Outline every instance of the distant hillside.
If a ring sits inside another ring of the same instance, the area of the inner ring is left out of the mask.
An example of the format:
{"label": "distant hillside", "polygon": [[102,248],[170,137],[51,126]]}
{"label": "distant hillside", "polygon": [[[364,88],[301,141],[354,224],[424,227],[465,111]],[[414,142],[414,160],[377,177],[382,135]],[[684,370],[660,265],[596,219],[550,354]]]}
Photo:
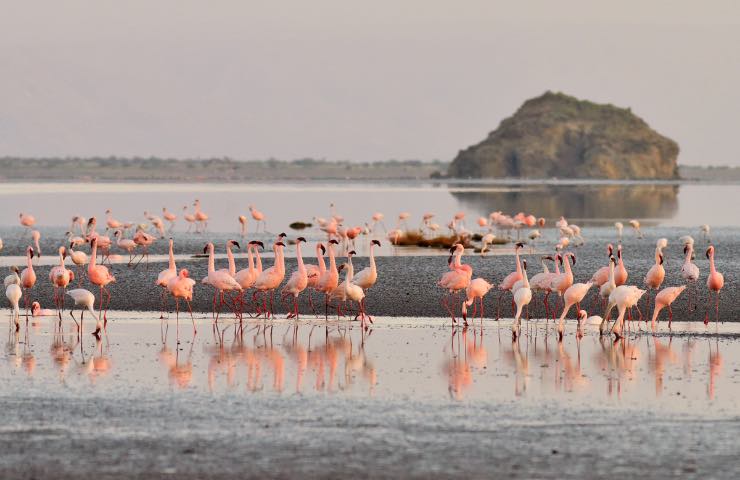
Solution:
{"label": "distant hillside", "polygon": [[485,140],[460,152],[450,165],[447,175],[458,178],[491,178],[514,177],[540,178],[663,179],[678,178],[677,156],[680,150],[676,142],[659,134],[628,109],[581,100],[561,93],[547,92],[542,96],[526,101],[514,115],[504,120]]}
{"label": "distant hillside", "polygon": [[287,161],[276,160],[252,161],[239,161],[227,158],[197,159],[127,158],[110,157],[88,158],[6,158],[0,158],[0,181],[134,181],[157,182],[264,182],[286,180],[400,180],[425,179],[446,169],[447,163],[412,160],[399,161],[395,160],[367,163],[340,161],[336,162],[310,158]]}

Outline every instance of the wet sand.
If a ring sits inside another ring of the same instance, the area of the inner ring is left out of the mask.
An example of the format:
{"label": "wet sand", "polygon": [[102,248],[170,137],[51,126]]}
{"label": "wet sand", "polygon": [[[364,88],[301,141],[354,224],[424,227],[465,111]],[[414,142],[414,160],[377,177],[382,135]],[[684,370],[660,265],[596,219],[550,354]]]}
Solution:
{"label": "wet sand", "polygon": [[[229,322],[216,334],[207,315],[198,317],[199,332],[194,339],[189,322],[180,322],[179,345],[174,320],[164,330],[155,313],[112,312],[108,335],[98,344],[87,329],[79,344],[65,321],[65,335],[54,334],[54,322],[47,317],[18,335],[3,333],[6,343],[0,371],[3,425],[0,429],[0,478],[79,478],[93,473],[98,478],[281,478],[298,475],[309,478],[349,476],[360,478],[414,477],[419,478],[512,476],[526,478],[609,478],[634,475],[667,478],[680,474],[705,478],[736,478],[739,473],[735,438],[740,434],[738,372],[740,329],[734,324],[719,325],[720,335],[706,334],[703,325],[676,324],[672,335],[635,333],[619,343],[600,338],[591,327],[580,341],[570,330],[561,344],[545,324],[531,322],[518,342],[512,344],[508,322],[485,321],[483,328],[451,329],[444,319],[379,319],[365,335],[355,324],[317,322],[313,325],[282,321],[248,326],[240,335]],[[8,332],[7,319],[1,320],[0,332]]]}
{"label": "wet sand", "polygon": [[[441,303],[444,293],[434,285],[447,268],[447,256],[444,251],[399,248],[392,248],[385,244],[377,261],[379,276],[377,284],[367,293],[367,308],[370,315],[416,317],[442,316],[445,311]],[[676,240],[687,231],[671,228],[656,229],[643,239],[637,239],[629,233],[624,240],[624,260],[630,276],[627,283],[642,286],[645,273],[652,265],[656,238],[663,236],[669,238],[669,247],[664,251],[666,275],[663,287],[683,284],[680,274],[683,257],[682,246]],[[150,311],[160,309],[160,292],[154,285],[157,275],[167,264],[152,262],[147,268],[143,262],[135,270],[123,264],[113,264],[112,270],[117,280],[110,288],[112,295],[111,308],[119,310]],[[717,250],[717,268],[725,274],[725,287],[722,292],[719,321],[737,321],[740,308],[740,296],[737,292],[737,273],[740,269],[740,236],[735,228],[715,230],[714,239]],[[576,282],[587,282],[595,270],[607,264],[605,246],[613,234],[613,229],[595,228],[588,230],[588,241],[584,246],[570,249],[578,256],[574,269]],[[463,261],[472,265],[475,277],[482,277],[497,284],[515,268],[511,245],[495,247],[494,254],[482,257],[467,250]],[[703,256],[706,244],[697,238],[695,262],[701,270],[701,278],[697,286],[698,308],[692,312],[688,309],[689,289],[673,305],[674,321],[703,321],[706,312],[708,260]],[[190,269],[191,277],[199,281],[207,272],[207,259],[190,256],[202,252],[204,240],[200,235],[176,237],[176,251],[178,255],[178,267]],[[498,311],[501,316],[511,316],[511,294],[501,294],[500,311],[497,291],[491,291],[484,299],[485,318],[495,318]],[[45,308],[53,305],[53,293],[48,278],[49,266],[38,266],[37,271],[39,280],[31,295],[32,299],[39,299]],[[195,311],[206,312],[212,309],[213,289],[197,284],[193,305]],[[526,247],[521,256],[528,260],[530,276],[540,272],[539,255]],[[537,295],[530,308],[532,318],[545,318],[542,295]],[[603,314],[603,310],[591,302],[598,292],[594,287],[583,306],[592,314]],[[313,246],[318,237],[305,232],[310,241],[306,262],[315,262]],[[546,239],[536,246],[537,251],[550,251],[553,232],[549,231]],[[312,313],[305,293],[300,296],[300,311],[307,316]],[[286,258],[286,279],[296,268],[295,258]],[[359,256],[354,259],[356,272],[367,265],[367,258]],[[363,237],[356,246],[361,256],[367,251],[367,238]],[[313,292],[314,303],[323,315],[323,297]],[[166,241],[159,241],[153,250],[159,254],[166,253]],[[237,257],[237,269],[246,268],[246,257],[241,252]],[[227,268],[227,261],[221,254],[216,262],[216,268]],[[282,315],[288,308],[280,304],[276,295],[275,311]],[[272,265],[271,254],[265,254],[265,268]],[[97,293],[85,278],[82,285]],[[294,248],[291,244],[285,254],[294,255]],[[551,309],[555,307],[555,295],[550,298]],[[568,318],[575,318],[576,313],[573,307]],[[8,257],[2,257],[3,263],[8,264]],[[218,251],[223,252],[223,246],[219,244]],[[216,237],[225,242],[226,236]],[[461,298],[456,307],[459,313]],[[255,311],[250,303],[248,311]],[[50,260],[46,254],[41,260]],[[667,312],[661,318],[666,319]]]}

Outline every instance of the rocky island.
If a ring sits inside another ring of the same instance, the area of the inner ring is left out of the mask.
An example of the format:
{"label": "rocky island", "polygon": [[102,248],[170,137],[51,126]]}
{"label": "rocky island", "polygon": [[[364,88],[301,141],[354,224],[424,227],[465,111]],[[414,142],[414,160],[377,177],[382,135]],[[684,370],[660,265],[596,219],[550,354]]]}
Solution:
{"label": "rocky island", "polygon": [[560,93],[547,92],[541,96],[526,101],[513,116],[503,120],[497,129],[481,142],[461,151],[449,166],[448,175],[455,178],[554,178],[643,179],[679,179],[677,160],[679,148],[676,142],[658,133],[629,109],[582,100]]}

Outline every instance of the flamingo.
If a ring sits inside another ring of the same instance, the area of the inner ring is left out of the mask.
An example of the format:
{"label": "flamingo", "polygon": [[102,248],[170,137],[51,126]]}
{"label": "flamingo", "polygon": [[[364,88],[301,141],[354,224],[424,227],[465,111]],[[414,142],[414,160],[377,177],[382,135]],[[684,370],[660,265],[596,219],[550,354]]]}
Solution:
{"label": "flamingo", "polygon": [[119,221],[112,217],[111,209],[107,209],[105,213],[106,215],[106,230],[114,230],[114,231],[123,227],[123,223]]}
{"label": "flamingo", "polygon": [[220,295],[220,305],[224,305],[224,291],[237,291],[241,292],[242,288],[236,280],[230,275],[228,270],[223,269],[216,271],[214,259],[214,245],[210,241],[204,248],[203,253],[208,253],[208,275],[202,279],[202,283],[210,285],[214,287],[213,308],[213,315],[217,324],[220,311],[220,307],[216,308],[217,299]]}
{"label": "flamingo", "polygon": [[26,232],[30,231],[33,226],[35,225],[36,221],[36,220],[33,215],[28,214],[24,213],[20,213],[19,216],[20,225],[26,228]]}
{"label": "flamingo", "polygon": [[162,308],[160,316],[160,320],[164,318],[164,312],[166,309],[166,300],[169,282],[178,275],[173,250],[174,242],[171,237],[169,240],[168,264],[168,268],[161,271],[160,272],[154,284],[162,288],[161,296],[162,304]]}
{"label": "flamingo", "polygon": [[702,233],[702,237],[707,243],[711,243],[710,228],[709,224],[704,224],[700,226],[700,232]]}
{"label": "flamingo", "polygon": [[480,304],[480,320],[482,325],[484,313],[483,297],[495,286],[482,278],[477,278],[472,280],[466,288],[466,299],[462,304],[461,308],[464,325],[467,325],[467,309],[471,304],[472,306],[477,298]]}
{"label": "flamingo", "polygon": [[39,231],[34,229],[31,233],[32,241],[34,242],[35,250],[37,258],[41,258],[41,251],[40,246],[39,244],[41,235]]}
{"label": "flamingo", "polygon": [[[450,248],[451,257],[448,259],[449,271],[443,274],[437,284],[448,292],[448,296],[456,296],[458,292],[467,288],[471,281],[472,275],[472,266],[461,264],[461,258],[464,251],[464,246],[459,243]],[[454,312],[447,298],[443,298],[443,304],[450,314],[453,323],[456,323]]]}
{"label": "flamingo", "polygon": [[613,246],[610,242],[607,246],[607,256],[609,260],[608,265],[600,268],[593,274],[590,280],[592,282],[596,285],[600,287],[606,283],[609,279],[609,274],[611,267],[611,258],[613,254]]}
{"label": "flamingo", "polygon": [[[260,273],[257,278],[254,285],[255,291],[253,295],[253,300],[256,304],[256,297],[257,293],[262,293],[263,297],[263,305],[261,309],[258,307],[258,315],[264,312],[266,317],[274,317],[273,308],[273,293],[280,285],[284,279],[285,275],[285,269],[283,251],[285,244],[280,240],[286,235],[281,233],[276,241],[273,245],[274,259],[274,265]],[[266,293],[270,291],[270,305],[268,310]]]}
{"label": "flamingo", "polygon": [[306,264],[309,291],[308,294],[309,304],[315,315],[316,311],[312,301],[311,290],[319,290],[319,281],[322,275],[326,272],[326,268],[323,256],[327,251],[322,243],[317,243],[316,247],[317,265]]}
{"label": "flamingo", "polygon": [[634,307],[642,296],[646,291],[635,286],[619,285],[614,290],[609,296],[607,308],[600,327],[600,334],[603,335],[605,334],[610,312],[616,306],[619,312],[619,317],[615,322],[612,330],[618,338],[621,337],[622,328],[624,315],[627,309]]}
{"label": "flamingo", "polygon": [[[248,258],[248,268],[237,271],[234,279],[240,284],[244,292],[248,289],[253,287],[259,274],[261,271],[261,263],[259,269],[255,268],[255,254],[259,260],[258,246],[264,248],[264,244],[260,241],[250,241],[247,248]],[[242,296],[242,302],[243,300],[243,294]],[[255,253],[253,254],[252,249]]]}
{"label": "flamingo", "polygon": [[[515,247],[515,254],[516,270],[505,277],[503,281],[499,284],[498,289],[502,291],[510,291],[514,292],[513,288],[518,281],[523,280],[522,268],[519,253],[520,249],[523,247],[523,243],[518,242]],[[499,308],[500,306],[500,294],[498,300]],[[497,310],[497,319],[499,315]]]}
{"label": "flamingo", "polygon": [[612,256],[610,257],[609,272],[608,281],[599,287],[599,296],[604,304],[608,303],[608,299],[611,294],[617,286],[615,282],[615,271],[616,259]]}
{"label": "flamingo", "polygon": [[100,235],[96,232],[97,222],[96,217],[92,217],[88,220],[88,224],[86,238],[89,242],[94,238],[98,247],[103,253],[104,257],[109,255],[109,250],[112,243],[110,237],[106,236]]}
{"label": "flamingo", "polygon": [[544,303],[547,318],[549,318],[549,306],[547,301],[550,291],[550,286],[552,278],[554,274],[550,272],[545,260],[556,261],[552,256],[541,256],[541,264],[543,268],[543,271],[533,276],[530,281],[530,287],[533,293],[533,295],[538,292],[545,292],[545,298]]}
{"label": "flamingo", "polygon": [[[724,285],[724,275],[716,270],[714,258],[715,254],[715,249],[713,245],[710,245],[706,252],[706,256],[709,260],[710,264],[710,272],[707,278],[707,286],[710,291],[716,292],[716,300],[715,304],[716,318],[715,322],[718,322],[719,314],[719,299],[720,291]],[[704,322],[706,326],[709,322],[710,298],[708,298],[708,304]]]}
{"label": "flamingo", "polygon": [[[183,207],[183,217],[188,224],[188,227],[187,232],[189,233],[195,224],[196,220],[195,215],[191,214],[187,212],[188,206],[186,205],[184,206]],[[196,233],[197,231],[197,224],[196,226]]]}
{"label": "flamingo", "polygon": [[358,305],[358,315],[361,321],[361,328],[367,329],[365,322],[367,318],[372,324],[372,318],[366,314],[364,307],[364,301],[365,293],[361,287],[353,283],[353,275],[354,271],[352,261],[352,257],[356,254],[354,250],[348,253],[348,262],[347,271],[344,283],[345,285],[345,295],[348,299],[357,303]]}
{"label": "flamingo", "polygon": [[19,274],[19,270],[17,266],[10,267],[11,274],[4,278],[4,287],[7,287],[12,284],[20,285],[21,282]]}
{"label": "flamingo", "polygon": [[205,233],[207,229],[207,225],[209,216],[201,210],[200,201],[199,199],[196,199],[194,203],[195,210],[194,214],[194,218],[196,223],[196,233]]}
{"label": "flamingo", "polygon": [[648,271],[645,276],[644,281],[648,291],[646,310],[649,308],[650,293],[653,289],[657,290],[660,289],[665,277],[665,270],[663,266],[664,259],[660,245],[655,250],[655,263]]}
{"label": "flamingo", "polygon": [[383,222],[384,216],[384,214],[380,212],[375,212],[372,216],[372,224],[370,229],[371,233],[374,233],[375,228],[379,222],[383,227],[384,231],[387,230]]}
{"label": "flamingo", "polygon": [[482,242],[480,253],[482,256],[489,250],[489,246],[494,242],[496,237],[493,233],[488,233],[484,235],[483,236],[481,240]]}
{"label": "flamingo", "polygon": [[522,273],[524,282],[523,286],[514,293],[514,301],[517,307],[514,321],[512,325],[512,336],[515,341],[517,338],[521,322],[521,317],[524,306],[527,306],[531,301],[532,297],[532,293],[528,279],[526,268],[527,263],[524,259],[523,264]]}
{"label": "flamingo", "polygon": [[[681,275],[684,280],[690,284],[692,288],[689,292],[689,310],[692,311],[697,307],[692,308],[692,302],[691,304],[692,296],[696,297],[696,285],[700,275],[700,272],[698,266],[692,262],[694,248],[693,247],[693,242],[685,244],[684,249],[685,259],[681,269]],[[691,295],[692,291],[694,295]]]}
{"label": "flamingo", "polygon": [[78,247],[83,245],[87,242],[86,241],[83,237],[75,235],[74,234],[73,232],[69,231],[64,234],[67,236],[67,242],[70,243],[70,248],[74,247]]}
{"label": "flamingo", "polygon": [[137,263],[136,266],[146,257],[146,266],[148,269],[148,259],[149,255],[148,250],[149,246],[153,244],[157,240],[154,236],[145,232],[142,225],[139,225],[133,238],[133,242],[137,245],[142,247],[141,257]]}
{"label": "flamingo", "polygon": [[34,287],[37,277],[33,267],[32,261],[34,254],[33,248],[29,246],[27,250],[27,268],[23,269],[20,276],[21,286],[24,289],[26,316],[28,316],[29,299],[29,290]]}
{"label": "flamingo", "polygon": [[262,223],[263,229],[263,234],[266,230],[266,224],[265,215],[260,211],[256,209],[253,205],[249,205],[249,210],[252,217],[257,223],[255,229],[255,233],[257,233],[259,229],[259,224]]}
{"label": "flamingo", "polygon": [[571,267],[571,262],[574,267],[576,263],[576,258],[575,253],[569,252],[560,257],[560,261],[564,268],[564,272],[554,277],[551,282],[551,290],[558,293],[558,297],[562,297],[566,290],[573,285],[574,279]]}
{"label": "flamingo", "polygon": [[381,247],[381,243],[377,240],[373,239],[371,242],[369,256],[369,266],[358,272],[357,274],[353,275],[353,283],[361,288],[366,292],[370,288],[376,284],[378,275],[375,258],[374,249],[375,246]]}
{"label": "flamingo", "polygon": [[325,314],[328,319],[328,312],[329,296],[334,289],[338,286],[338,276],[339,276],[336,264],[335,255],[333,246],[338,244],[338,240],[332,239],[328,241],[329,263],[329,267],[318,279],[317,289],[325,294]]}
{"label": "flamingo", "polygon": [[620,222],[616,222],[615,221],[614,226],[617,232],[618,242],[621,244],[622,239],[623,235],[623,231],[624,225]]}
{"label": "flamingo", "polygon": [[[247,236],[247,221],[248,223],[247,217],[243,215],[238,215],[238,220],[240,224],[240,236],[243,238]],[[249,251],[249,246],[248,249]]]}
{"label": "flamingo", "polygon": [[54,316],[58,314],[58,312],[54,310],[41,308],[39,301],[34,301],[31,306],[31,317],[41,317]]}
{"label": "flamingo", "polygon": [[303,259],[301,251],[301,243],[306,241],[304,237],[297,237],[296,242],[297,270],[293,273],[284,287],[281,292],[282,297],[289,295],[293,296],[293,311],[286,317],[299,319],[298,297],[302,291],[306,289],[308,285],[308,277],[306,268]]}
{"label": "flamingo", "polygon": [[74,273],[65,267],[66,252],[66,248],[62,245],[58,250],[60,264],[50,269],[49,278],[54,290],[54,301],[57,312],[61,322],[61,313],[64,309],[64,300],[67,286],[74,280]]}
{"label": "flamingo", "polygon": [[69,251],[69,255],[73,262],[77,267],[77,272],[76,276],[78,280],[78,287],[82,279],[82,267],[88,263],[88,257],[86,253],[82,251],[77,251],[73,250],[73,246],[74,245],[70,244]]}
{"label": "flamingo", "polygon": [[187,269],[181,269],[177,275],[169,279],[166,288],[169,293],[175,298],[176,306],[176,314],[177,330],[179,335],[179,300],[183,299],[187,304],[193,326],[193,335],[198,334],[192,312],[191,302],[193,297],[193,289],[196,282],[193,279],[189,278],[189,273]]}
{"label": "flamingo", "polygon": [[17,332],[20,328],[20,316],[19,303],[22,296],[22,289],[18,284],[12,283],[7,285],[6,286],[5,291],[6,297],[10,303],[12,310],[12,314],[13,320],[15,324],[15,329]]}
{"label": "flamingo", "polygon": [[580,303],[585,297],[593,285],[592,281],[587,283],[575,283],[565,290],[563,297],[564,308],[559,320],[558,329],[558,333],[561,341],[563,337],[565,316],[574,304],[580,312]]}
{"label": "flamingo", "polygon": [[[107,305],[109,305],[111,299],[111,295],[109,291],[106,287],[111,283],[116,281],[115,277],[110,272],[104,265],[96,265],[97,255],[97,250],[98,246],[96,238],[92,238],[91,243],[92,249],[90,262],[88,266],[88,278],[92,284],[99,286],[100,290],[100,305],[98,309],[103,315],[103,327],[107,329]],[[104,294],[107,294],[108,299],[107,304],[104,300]]]}
{"label": "flamingo", "polygon": [[669,329],[672,321],[672,314],[671,305],[686,288],[686,285],[675,287],[666,287],[656,294],[654,304],[654,309],[652,319],[652,329],[655,330],[658,317],[660,312],[663,308],[667,307],[669,312]]}
{"label": "flamingo", "polygon": [[640,229],[640,223],[637,219],[633,219],[628,222],[633,229],[637,238],[643,238],[643,234]]}
{"label": "flamingo", "polygon": [[241,248],[239,243],[233,240],[228,240],[226,244],[227,255],[228,263],[228,269],[221,269],[218,271],[223,271],[229,274],[233,279],[236,275],[236,268],[234,256],[232,250],[233,247],[236,247],[237,249]]}
{"label": "flamingo", "polygon": [[[70,315],[74,320],[80,335],[83,331],[84,311],[87,310],[96,321],[96,330],[91,334],[100,340],[100,330],[106,328],[101,323],[99,315],[96,314],[94,310],[94,303],[95,299],[93,294],[89,291],[85,289],[78,288],[66,292],[74,301],[74,305],[70,310]],[[75,308],[80,307],[81,312],[80,317],[80,321],[79,324],[73,314]]]}
{"label": "flamingo", "polygon": [[174,230],[175,222],[177,218],[177,215],[169,211],[168,211],[166,207],[163,207],[162,212],[163,212],[163,216],[166,221],[169,222],[169,229],[167,229],[171,232]]}
{"label": "flamingo", "polygon": [[128,266],[130,267],[132,263],[134,252],[137,247],[137,244],[134,240],[123,238],[122,230],[118,229],[114,231],[114,236],[116,239],[116,243],[117,247],[121,249],[126,251],[129,255],[129,259]]}
{"label": "flamingo", "polygon": [[78,215],[73,216],[70,228],[70,232],[74,233],[76,229],[80,231],[78,232],[83,235],[85,234],[85,224],[87,223],[87,219]]}
{"label": "flamingo", "polygon": [[615,269],[615,283],[617,286],[624,285],[626,282],[628,277],[628,273],[624,265],[623,257],[622,252],[622,247],[620,244],[617,249],[617,255],[618,263]]}

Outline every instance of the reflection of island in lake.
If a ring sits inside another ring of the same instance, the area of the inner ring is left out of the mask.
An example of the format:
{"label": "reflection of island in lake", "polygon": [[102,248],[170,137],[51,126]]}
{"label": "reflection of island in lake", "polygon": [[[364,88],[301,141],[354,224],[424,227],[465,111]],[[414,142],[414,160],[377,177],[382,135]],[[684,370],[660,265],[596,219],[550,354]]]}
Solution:
{"label": "reflection of island in lake", "polygon": [[499,210],[508,214],[513,214],[521,211],[550,219],[563,215],[570,219],[578,219],[584,223],[599,223],[633,218],[648,219],[670,218],[677,213],[679,185],[631,185],[521,185],[504,187],[483,191],[451,190],[452,195],[466,208],[474,209],[483,215]]}

